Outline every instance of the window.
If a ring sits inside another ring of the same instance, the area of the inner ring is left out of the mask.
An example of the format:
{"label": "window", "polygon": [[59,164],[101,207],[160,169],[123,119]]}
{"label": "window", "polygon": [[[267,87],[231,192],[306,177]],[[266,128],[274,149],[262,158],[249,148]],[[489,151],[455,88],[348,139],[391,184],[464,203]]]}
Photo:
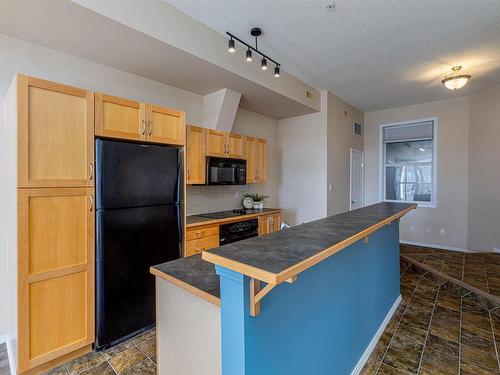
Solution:
{"label": "window", "polygon": [[436,203],[435,144],[435,120],[393,125],[383,125],[381,134],[383,161],[382,179],[383,187],[383,200],[388,201],[416,202],[421,206],[434,207]]}

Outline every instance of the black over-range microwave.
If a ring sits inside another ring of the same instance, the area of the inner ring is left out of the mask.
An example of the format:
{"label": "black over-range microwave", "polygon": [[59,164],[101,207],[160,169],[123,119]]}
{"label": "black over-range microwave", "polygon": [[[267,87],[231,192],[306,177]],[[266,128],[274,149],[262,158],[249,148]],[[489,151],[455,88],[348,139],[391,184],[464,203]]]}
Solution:
{"label": "black over-range microwave", "polygon": [[207,185],[246,185],[246,160],[225,158],[207,157],[206,164],[207,171],[206,176]]}

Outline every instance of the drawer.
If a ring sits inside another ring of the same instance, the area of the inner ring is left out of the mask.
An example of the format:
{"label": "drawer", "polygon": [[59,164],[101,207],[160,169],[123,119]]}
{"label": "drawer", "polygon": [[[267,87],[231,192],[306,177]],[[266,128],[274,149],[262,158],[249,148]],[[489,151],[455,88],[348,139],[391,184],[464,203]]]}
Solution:
{"label": "drawer", "polygon": [[212,225],[210,226],[203,226],[192,228],[188,228],[186,231],[186,239],[187,241],[199,239],[216,235],[219,235],[219,225]]}
{"label": "drawer", "polygon": [[186,256],[193,255],[205,250],[219,246],[219,235],[217,234],[215,235],[194,240],[190,240],[186,242]]}

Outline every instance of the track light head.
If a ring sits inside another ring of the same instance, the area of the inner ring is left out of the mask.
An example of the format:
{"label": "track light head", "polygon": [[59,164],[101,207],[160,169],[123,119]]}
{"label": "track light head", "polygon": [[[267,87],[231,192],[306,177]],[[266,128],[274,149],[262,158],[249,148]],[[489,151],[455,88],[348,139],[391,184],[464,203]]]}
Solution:
{"label": "track light head", "polygon": [[252,52],[249,47],[246,52],[246,61],[248,62],[252,62]]}
{"label": "track light head", "polygon": [[261,69],[265,71],[266,70],[268,69],[267,64],[267,60],[266,58],[262,58],[261,63]]}
{"label": "track light head", "polygon": [[235,48],[235,42],[232,38],[229,40],[228,47],[228,52],[230,53],[234,53],[236,51]]}
{"label": "track light head", "polygon": [[274,71],[274,76],[275,78],[279,78],[280,76],[280,70],[279,66],[275,66]]}

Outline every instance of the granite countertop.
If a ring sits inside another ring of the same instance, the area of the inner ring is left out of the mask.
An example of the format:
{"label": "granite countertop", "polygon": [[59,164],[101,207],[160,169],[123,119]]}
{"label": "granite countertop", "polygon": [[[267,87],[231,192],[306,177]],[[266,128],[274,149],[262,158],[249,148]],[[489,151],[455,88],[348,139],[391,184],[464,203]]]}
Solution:
{"label": "granite countertop", "polygon": [[[269,283],[277,284],[294,276],[325,258],[366,236],[383,226],[399,218],[416,207],[415,204],[384,202],[293,227],[285,230],[260,237],[256,237],[207,250],[202,253],[203,259]],[[331,254],[319,254],[328,250]],[[306,260],[309,264],[303,267]]]}
{"label": "granite countertop", "polygon": [[182,258],[151,267],[151,273],[166,280],[174,283],[191,291],[212,303],[220,305],[220,281],[215,272],[215,266],[209,262],[203,261],[200,254]]}
{"label": "granite countertop", "polygon": [[186,223],[187,227],[190,227],[214,223],[220,223],[227,222],[245,220],[257,216],[276,212],[280,212],[280,209],[272,208],[265,208],[256,210],[252,209],[248,209],[246,215],[235,216],[221,219],[211,218],[205,217],[198,215],[191,215],[186,217]]}

